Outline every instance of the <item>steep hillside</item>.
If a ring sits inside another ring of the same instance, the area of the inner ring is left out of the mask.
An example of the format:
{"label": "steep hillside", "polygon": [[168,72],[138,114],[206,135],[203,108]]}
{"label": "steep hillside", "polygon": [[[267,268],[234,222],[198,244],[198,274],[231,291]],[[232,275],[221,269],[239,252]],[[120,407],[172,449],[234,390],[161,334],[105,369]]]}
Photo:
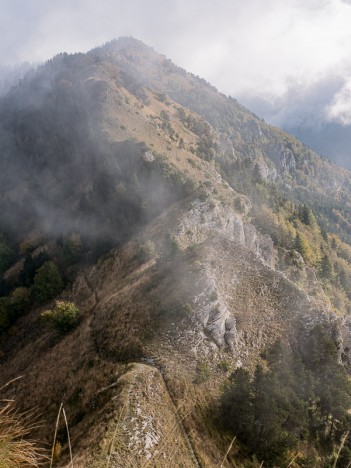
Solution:
{"label": "steep hillside", "polygon": [[[40,408],[45,423],[35,431],[37,436],[51,445],[59,406],[62,401],[67,412],[76,466],[222,466],[260,466],[260,453],[241,437],[224,457],[234,435],[220,421],[220,397],[234,370],[244,368],[253,374],[258,364],[269,372],[269,351],[279,339],[294,356],[300,354],[318,324],[330,338],[336,365],[349,370],[351,342],[349,313],[351,309],[351,173],[328,163],[288,134],[265,124],[235,101],[220,94],[206,82],[185,72],[135,39],[121,39],[85,54],[59,55],[20,82],[0,102],[0,184],[2,192],[0,218],[0,288],[1,377],[4,382],[23,376],[1,391],[6,398],[14,398],[21,409]],[[345,427],[347,390],[338,414],[323,415],[329,445],[322,443],[321,428],[314,429],[317,442],[308,444],[305,428],[292,446],[306,457],[298,466],[317,466],[332,461]],[[76,314],[55,323],[55,300],[74,303]],[[56,466],[66,466],[68,458],[67,437],[63,422],[59,426],[58,439],[64,448]],[[305,401],[306,412],[320,396]],[[295,457],[292,448],[282,455]]]}
{"label": "steep hillside", "polygon": [[[318,210],[323,210],[324,204],[333,208],[328,194],[331,189],[337,197],[335,201],[336,209],[340,208],[340,200],[349,220],[350,207],[349,202],[350,186],[349,172],[322,160],[307,147],[289,135],[266,124],[234,100],[223,95],[203,80],[187,73],[164,57],[159,55],[139,41],[129,38],[112,42],[100,49],[94,50],[91,54],[98,54],[102,59],[114,63],[128,75],[132,77],[131,90],[137,93],[138,86],[149,86],[161,94],[160,99],[167,100],[167,96],[204,118],[218,133],[208,135],[199,127],[199,136],[207,140],[203,143],[207,149],[206,159],[213,159],[214,153],[209,150],[219,148],[224,154],[220,159],[222,167],[229,179],[233,176],[232,172],[236,169],[234,163],[235,159],[246,158],[258,163],[262,176],[277,183],[286,182],[279,187],[283,192],[299,201],[306,201]],[[196,124],[190,120],[187,124],[196,128]]]}

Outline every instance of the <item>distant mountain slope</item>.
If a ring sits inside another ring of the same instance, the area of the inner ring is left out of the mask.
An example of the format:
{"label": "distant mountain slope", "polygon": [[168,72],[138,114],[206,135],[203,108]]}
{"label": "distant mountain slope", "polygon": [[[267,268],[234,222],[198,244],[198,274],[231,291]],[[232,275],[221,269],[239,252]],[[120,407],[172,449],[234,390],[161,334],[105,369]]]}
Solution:
{"label": "distant mountain slope", "polygon": [[[351,188],[350,173],[320,158],[308,148],[290,135],[266,124],[233,99],[225,96],[203,80],[188,73],[140,42],[131,38],[121,39],[91,52],[99,55],[103,59],[114,63],[134,79],[133,85],[136,90],[140,86],[148,86],[169,97],[203,117],[218,132],[217,139],[224,153],[222,168],[226,171],[228,179],[231,175],[230,167],[235,159],[249,159],[259,164],[263,176],[274,181],[286,195],[299,202],[307,202],[318,211],[324,212],[324,206],[336,209],[341,208],[349,222],[351,209],[349,202]],[[332,229],[335,219],[328,223],[328,228]],[[212,145],[216,145],[216,137],[212,136]],[[344,234],[351,240],[348,228]],[[330,191],[334,193],[333,200],[329,197]],[[206,144],[211,145],[207,138]]]}
{"label": "distant mountain slope", "polygon": [[0,96],[4,94],[9,91],[11,87],[15,86],[18,82],[30,69],[35,67],[30,65],[30,64],[26,62],[12,67],[8,66],[0,66]]}
{"label": "distant mountain slope", "polygon": [[350,150],[351,132],[348,101],[349,97],[349,84],[348,79],[342,76],[328,76],[311,85],[305,84],[292,84],[283,96],[269,99],[252,95],[241,96],[242,101],[252,110],[267,121],[276,125],[292,134],[319,154],[342,167],[351,168],[351,154]]}
{"label": "distant mountain slope", "polygon": [[351,129],[350,125],[343,126],[339,123],[333,122],[322,122],[317,127],[305,126],[286,126],[286,130],[294,135],[312,148],[318,153],[327,157],[336,164],[351,169]]}

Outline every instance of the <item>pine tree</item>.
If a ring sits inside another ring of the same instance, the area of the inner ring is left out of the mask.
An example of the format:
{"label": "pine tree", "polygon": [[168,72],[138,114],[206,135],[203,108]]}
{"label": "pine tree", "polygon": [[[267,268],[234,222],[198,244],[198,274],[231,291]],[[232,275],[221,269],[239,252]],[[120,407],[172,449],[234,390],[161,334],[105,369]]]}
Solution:
{"label": "pine tree", "polygon": [[320,260],[319,269],[321,276],[326,279],[331,279],[334,273],[333,265],[332,264],[328,255],[324,254]]}
{"label": "pine tree", "polygon": [[51,261],[47,261],[38,269],[36,273],[34,278],[34,282],[32,290],[35,298],[39,303],[44,303],[52,299],[58,295],[62,291],[63,287],[63,282],[60,274],[56,264]]}
{"label": "pine tree", "polygon": [[316,219],[314,215],[312,210],[307,206],[304,204],[305,205],[300,205],[298,211],[298,216],[301,221],[306,225],[310,226],[314,226],[317,224]]}
{"label": "pine tree", "polygon": [[253,182],[256,184],[262,184],[263,182],[263,180],[260,167],[257,163],[254,165],[253,172]]}
{"label": "pine tree", "polygon": [[222,402],[222,408],[223,420],[227,427],[232,429],[235,434],[245,439],[253,424],[253,415],[252,396],[249,373],[243,369],[237,369],[231,377],[231,381],[229,386],[227,386]]}

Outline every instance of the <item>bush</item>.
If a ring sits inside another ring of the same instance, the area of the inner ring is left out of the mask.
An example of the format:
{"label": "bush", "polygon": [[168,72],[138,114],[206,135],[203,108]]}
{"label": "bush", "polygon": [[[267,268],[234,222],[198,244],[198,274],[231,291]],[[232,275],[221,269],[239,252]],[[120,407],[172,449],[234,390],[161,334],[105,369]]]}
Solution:
{"label": "bush", "polygon": [[228,372],[230,369],[230,363],[226,360],[224,359],[219,362],[219,368],[225,372]]}
{"label": "bush", "polygon": [[339,457],[337,461],[337,465],[335,465],[339,468],[346,468],[350,466],[351,460],[351,451],[349,448],[345,447],[344,446],[340,452],[340,453]]}
{"label": "bush", "polygon": [[11,300],[12,306],[14,310],[17,314],[20,314],[24,312],[29,308],[30,304],[30,289],[26,287],[17,287],[12,291],[11,296]]}
{"label": "bush", "polygon": [[23,287],[18,287],[13,290],[10,296],[0,297],[0,333],[4,331],[10,327],[16,320],[20,315],[24,313],[29,309],[30,305],[30,289]]}
{"label": "bush", "polygon": [[205,362],[199,361],[201,362],[198,362],[196,371],[197,371],[196,377],[195,377],[193,382],[196,384],[200,384],[203,383],[208,380],[211,374],[211,370],[210,369]]}
{"label": "bush", "polygon": [[216,290],[214,290],[211,292],[210,299],[213,303],[214,302],[218,300],[218,294]]}
{"label": "bush", "polygon": [[147,242],[141,245],[140,246],[136,254],[136,259],[142,263],[146,262],[150,260],[156,256],[156,251],[154,243],[151,241],[147,241]]}
{"label": "bush", "polygon": [[178,240],[174,234],[169,233],[166,238],[165,247],[166,252],[166,256],[169,258],[173,258],[178,255],[181,251],[181,248]]}
{"label": "bush", "polygon": [[80,311],[73,302],[63,301],[57,301],[54,309],[45,311],[40,315],[52,325],[55,329],[61,333],[66,333],[70,331],[75,328],[78,324],[80,320]]}
{"label": "bush", "polygon": [[119,360],[125,362],[132,361],[136,359],[140,359],[143,354],[143,346],[141,340],[136,336],[127,337],[120,342],[114,352],[114,357]]}

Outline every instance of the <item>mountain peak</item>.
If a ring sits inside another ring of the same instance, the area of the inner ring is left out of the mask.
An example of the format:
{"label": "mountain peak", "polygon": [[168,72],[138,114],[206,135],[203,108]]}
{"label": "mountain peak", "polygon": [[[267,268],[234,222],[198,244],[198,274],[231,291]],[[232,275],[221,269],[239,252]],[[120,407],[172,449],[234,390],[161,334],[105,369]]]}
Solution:
{"label": "mountain peak", "polygon": [[89,53],[97,54],[116,53],[130,54],[135,53],[147,53],[145,54],[152,53],[155,55],[160,55],[155,52],[153,48],[147,45],[140,40],[131,36],[121,36],[110,41],[96,48],[92,49]]}
{"label": "mountain peak", "polygon": [[99,47],[92,50],[101,49],[106,49],[104,50],[114,49],[118,50],[122,48],[129,47],[131,48],[136,47],[146,49],[151,49],[151,48],[140,40],[132,36],[120,36],[122,37],[115,38]]}

